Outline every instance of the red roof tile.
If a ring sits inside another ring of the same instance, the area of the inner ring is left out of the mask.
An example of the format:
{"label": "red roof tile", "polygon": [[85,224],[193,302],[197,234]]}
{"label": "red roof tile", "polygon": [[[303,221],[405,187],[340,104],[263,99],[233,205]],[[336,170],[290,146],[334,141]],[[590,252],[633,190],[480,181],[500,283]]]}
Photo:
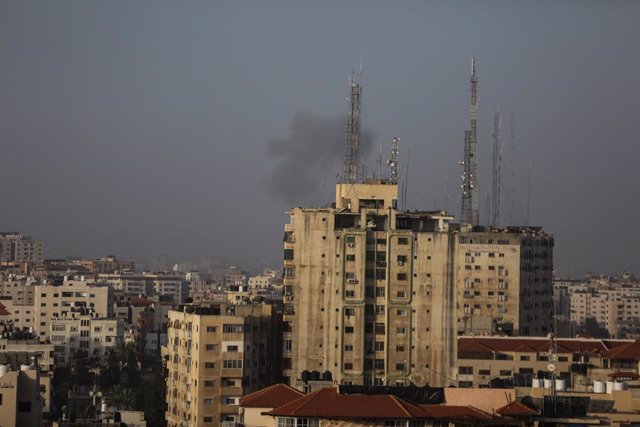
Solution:
{"label": "red roof tile", "polygon": [[[519,352],[548,352],[550,345],[549,339],[545,337],[502,337],[462,336],[458,338],[458,352],[466,353]],[[632,344],[632,342],[623,340],[579,339],[556,339],[557,353],[580,353],[584,352],[597,353],[606,353],[614,349]]]}
{"label": "red roof tile", "polygon": [[443,405],[420,405],[420,406],[429,418],[444,419],[473,419],[486,421],[492,419],[492,415],[479,409],[469,406]]}
{"label": "red roof tile", "polygon": [[333,419],[355,419],[390,418],[399,419],[424,418],[425,414],[418,406],[402,400],[394,396],[386,395],[338,394],[337,388],[325,388],[299,398],[294,401],[273,410],[268,414],[282,416],[307,417],[313,417]]}
{"label": "red roof tile", "polygon": [[303,393],[285,384],[276,384],[271,386],[247,395],[240,398],[240,406],[247,407],[276,408],[284,405],[303,396]]}
{"label": "red roof tile", "polygon": [[627,343],[624,345],[618,346],[605,354],[606,358],[614,360],[640,360],[640,341],[636,341],[634,342]]}
{"label": "red roof tile", "polygon": [[4,316],[11,315],[11,314],[1,302],[0,304],[0,316]]}
{"label": "red roof tile", "polygon": [[517,401],[513,401],[502,407],[497,409],[496,412],[501,415],[512,416],[527,416],[536,415],[537,413],[535,410]]}

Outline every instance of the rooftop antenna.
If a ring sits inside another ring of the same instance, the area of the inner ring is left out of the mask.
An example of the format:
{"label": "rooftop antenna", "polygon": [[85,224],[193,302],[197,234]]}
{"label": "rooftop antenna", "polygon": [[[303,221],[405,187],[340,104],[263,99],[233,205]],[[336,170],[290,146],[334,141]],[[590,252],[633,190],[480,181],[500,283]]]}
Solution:
{"label": "rooftop antenna", "polygon": [[448,212],[449,199],[448,188],[448,174],[445,179],[444,192],[444,208],[445,212]]}
{"label": "rooftop antenna", "polygon": [[392,143],[390,156],[386,164],[389,166],[389,183],[394,184],[398,184],[398,165],[399,147],[399,143],[400,139],[398,137],[394,137]]}
{"label": "rooftop antenna", "polygon": [[515,205],[515,156],[515,112],[511,110],[510,123],[510,156],[509,161],[510,163],[509,167],[510,177],[509,192],[510,196],[509,219],[510,225],[514,225]]}
{"label": "rooftop antenna", "polygon": [[403,199],[403,210],[406,211],[407,205],[408,182],[409,174],[409,168],[410,156],[411,146],[409,146],[408,150],[407,165],[405,173],[405,179]]}
{"label": "rooftop antenna", "polygon": [[530,207],[531,197],[531,185],[532,165],[530,161],[529,165],[528,176],[528,180],[527,201],[527,208],[525,225],[528,226],[530,225]]}
{"label": "rooftop antenna", "polygon": [[477,84],[478,80],[476,74],[475,57],[472,57],[471,66],[471,75],[470,79],[471,91],[470,118],[470,130],[465,131],[464,158],[462,162],[463,167],[462,182],[461,218],[460,222],[472,225],[478,225],[479,221],[479,216],[477,186]]}
{"label": "rooftop antenna", "polygon": [[490,214],[492,213],[491,208],[490,194],[488,190],[485,193],[485,205],[486,219],[488,224],[492,223],[491,222],[492,215]]}
{"label": "rooftop antenna", "polygon": [[[345,128],[345,167],[343,181],[347,183],[355,183],[358,179],[358,163],[360,139],[360,126],[361,102],[362,88],[361,83],[356,81],[353,70],[349,82],[348,110]],[[362,78],[362,70],[359,77]]]}
{"label": "rooftop antenna", "polygon": [[493,228],[499,228],[500,203],[501,179],[501,162],[502,158],[501,135],[501,118],[499,108],[499,106],[494,116],[492,138],[493,136],[493,156],[492,154],[493,168],[492,195],[491,202],[491,224]]}
{"label": "rooftop antenna", "polygon": [[380,143],[379,146],[379,156],[377,162],[377,177],[373,177],[381,180],[382,178],[382,143]]}

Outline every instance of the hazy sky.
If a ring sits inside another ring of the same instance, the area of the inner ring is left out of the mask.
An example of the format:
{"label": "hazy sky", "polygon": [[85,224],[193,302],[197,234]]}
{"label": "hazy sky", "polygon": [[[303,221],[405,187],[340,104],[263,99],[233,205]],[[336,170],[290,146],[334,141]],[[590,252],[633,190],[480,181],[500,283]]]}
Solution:
{"label": "hazy sky", "polygon": [[377,157],[380,144],[386,158],[392,136],[400,136],[403,168],[411,146],[408,207],[437,210],[445,207],[445,187],[450,211],[459,215],[459,190],[464,131],[468,126],[470,56],[476,55],[479,80],[479,176],[482,210],[490,172],[490,126],[496,105],[505,113],[504,134],[508,137],[510,111],[516,112],[515,182],[511,181],[509,139],[505,138],[504,188],[516,188],[514,197],[503,194],[503,224],[509,220],[510,199],[515,200],[514,222],[522,223],[526,217],[528,168],[532,164],[531,219],[556,235],[555,265],[559,271],[576,275],[589,271],[611,273],[624,269],[640,274],[640,183],[638,179],[640,156],[640,1],[401,1],[246,2],[102,1],[0,1],[0,229],[17,230],[43,240],[47,257],[116,255],[144,259],[163,253],[178,261],[208,256],[254,266],[281,265],[283,228],[291,205],[319,205],[330,201],[342,154],[342,122],[346,109],[347,77],[364,55],[363,126],[368,129],[370,158]]}

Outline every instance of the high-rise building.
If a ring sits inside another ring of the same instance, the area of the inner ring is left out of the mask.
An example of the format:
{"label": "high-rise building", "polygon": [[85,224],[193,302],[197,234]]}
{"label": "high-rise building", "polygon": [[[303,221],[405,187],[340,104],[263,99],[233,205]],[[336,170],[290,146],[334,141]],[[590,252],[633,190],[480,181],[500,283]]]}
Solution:
{"label": "high-rise building", "polygon": [[167,405],[166,419],[168,427],[187,426],[223,426],[226,422],[234,425],[238,422],[239,398],[245,394],[266,387],[277,380],[281,330],[277,327],[278,323],[276,310],[270,305],[256,304],[236,305],[185,305],[169,312],[167,345],[162,352],[168,356]]}
{"label": "high-rise building", "polygon": [[43,242],[34,240],[30,237],[24,236],[17,232],[0,232],[0,262],[28,263],[39,264],[43,262]]}
{"label": "high-rise building", "polygon": [[284,302],[283,369],[285,378],[294,386],[304,371],[331,372],[333,379],[345,384],[387,384],[449,385],[447,379],[455,375],[456,339],[459,334],[503,332],[518,334],[546,334],[552,319],[551,269],[553,238],[539,229],[515,228],[507,230],[464,229],[449,223],[453,218],[442,211],[422,212],[404,212],[397,209],[398,186],[381,180],[369,180],[362,183],[338,183],[336,189],[336,201],[330,208],[297,208],[292,210],[290,223],[285,226],[284,249]]}

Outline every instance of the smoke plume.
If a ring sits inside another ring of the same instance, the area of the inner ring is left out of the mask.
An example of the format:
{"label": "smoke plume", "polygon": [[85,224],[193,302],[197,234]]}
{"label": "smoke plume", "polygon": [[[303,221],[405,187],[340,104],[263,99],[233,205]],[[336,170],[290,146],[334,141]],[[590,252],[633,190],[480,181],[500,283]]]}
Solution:
{"label": "smoke plume", "polygon": [[[267,154],[278,161],[277,165],[267,181],[268,191],[290,206],[300,206],[311,203],[318,204],[325,203],[333,197],[333,188],[344,168],[344,131],[345,123],[343,117],[327,118],[305,112],[299,112],[292,118],[288,138],[270,138],[267,143]],[[373,138],[372,131],[362,129],[360,143],[361,163],[365,161],[365,155],[369,153]]]}

